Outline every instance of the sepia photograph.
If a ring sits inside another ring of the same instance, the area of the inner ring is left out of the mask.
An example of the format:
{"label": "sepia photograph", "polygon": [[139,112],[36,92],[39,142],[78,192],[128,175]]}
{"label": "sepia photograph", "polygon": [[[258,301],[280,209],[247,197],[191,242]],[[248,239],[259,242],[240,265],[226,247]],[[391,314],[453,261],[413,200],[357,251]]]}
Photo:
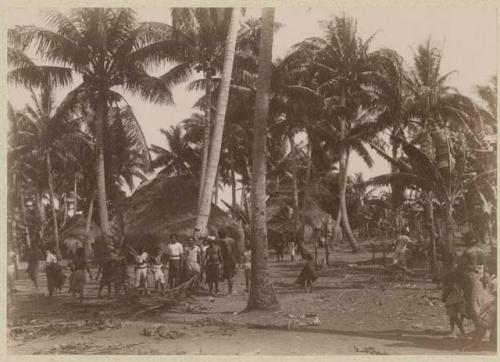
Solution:
{"label": "sepia photograph", "polygon": [[119,7],[44,7],[42,2],[30,7],[6,7],[6,107],[5,111],[6,197],[6,317],[4,321],[7,355],[141,355],[310,356],[439,355],[495,357],[497,353],[497,10],[494,6],[343,7],[332,2],[331,7],[222,7]]}

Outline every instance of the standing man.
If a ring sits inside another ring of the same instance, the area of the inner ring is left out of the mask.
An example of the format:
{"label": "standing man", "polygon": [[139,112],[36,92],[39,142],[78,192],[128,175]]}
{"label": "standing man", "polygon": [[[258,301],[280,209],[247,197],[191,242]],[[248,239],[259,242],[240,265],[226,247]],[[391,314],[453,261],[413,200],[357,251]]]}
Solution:
{"label": "standing man", "polygon": [[177,239],[177,234],[172,234],[170,239],[170,243],[167,247],[167,252],[169,263],[169,278],[168,276],[169,284],[169,288],[175,287],[179,284],[181,275],[181,269],[183,254],[183,247],[181,243]]}
{"label": "standing man", "polygon": [[277,258],[277,261],[283,261],[283,257],[284,243],[283,236],[280,236],[276,242],[275,243],[275,250]]}
{"label": "standing man", "polygon": [[468,232],[463,235],[463,240],[466,247],[459,261],[459,267],[462,274],[465,305],[466,313],[469,319],[472,319],[476,330],[480,327],[479,315],[481,304],[481,299],[483,291],[483,285],[481,279],[484,273],[485,260],[485,256],[482,250],[478,247],[475,235],[472,232]]}
{"label": "standing man", "polygon": [[204,269],[206,273],[206,281],[208,285],[209,289],[209,294],[212,295],[219,293],[218,285],[219,281],[219,268],[222,261],[222,257],[221,252],[219,247],[215,241],[215,237],[209,235],[207,238],[209,245],[205,252],[203,261]]}
{"label": "standing man", "polygon": [[233,284],[232,278],[234,276],[236,264],[236,256],[235,243],[234,239],[227,237],[223,231],[220,231],[219,233],[223,266],[223,280],[227,279],[228,285],[228,294],[232,294]]}
{"label": "standing man", "polygon": [[[135,288],[138,289],[143,284],[145,295],[149,294],[148,289],[148,282],[147,278],[148,270],[148,261],[149,255],[143,248],[140,254],[136,255],[135,279]],[[115,268],[111,268],[112,271]]]}
{"label": "standing man", "polygon": [[188,244],[185,249],[186,261],[186,265],[189,273],[199,276],[201,271],[200,265],[201,259],[201,250],[199,246],[195,244],[195,239],[191,236],[188,241]]}

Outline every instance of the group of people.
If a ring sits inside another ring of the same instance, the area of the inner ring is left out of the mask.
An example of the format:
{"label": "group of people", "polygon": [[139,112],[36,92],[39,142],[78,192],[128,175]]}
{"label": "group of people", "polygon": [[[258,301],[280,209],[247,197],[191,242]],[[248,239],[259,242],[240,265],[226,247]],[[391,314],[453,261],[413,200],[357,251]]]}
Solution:
{"label": "group of people", "polygon": [[[150,280],[149,276],[152,276],[155,292],[163,294],[167,288],[171,289],[196,276],[195,286],[208,286],[209,295],[219,294],[219,282],[227,280],[228,286],[228,294],[233,293],[233,278],[235,274],[237,261],[237,252],[234,239],[227,237],[223,231],[218,231],[218,238],[211,236],[200,238],[197,244],[194,237],[189,237],[184,245],[179,242],[177,234],[171,234],[169,242],[164,248],[158,246],[151,254],[143,247],[138,252],[129,246],[128,250],[134,257],[135,264],[134,269],[134,286],[137,291],[149,295]],[[240,265],[245,271],[247,292],[250,285],[251,253],[248,249],[243,254]],[[103,277],[98,295],[100,295],[101,288],[107,284],[113,276],[112,260],[108,260],[103,267]],[[109,275],[109,278],[104,278],[104,274]]]}

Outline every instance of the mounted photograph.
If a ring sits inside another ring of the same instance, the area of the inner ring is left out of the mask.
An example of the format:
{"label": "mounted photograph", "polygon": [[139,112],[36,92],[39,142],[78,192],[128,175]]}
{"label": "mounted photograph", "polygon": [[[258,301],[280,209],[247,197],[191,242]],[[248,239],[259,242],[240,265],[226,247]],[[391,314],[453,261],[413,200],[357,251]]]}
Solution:
{"label": "mounted photograph", "polygon": [[332,3],[332,7],[221,8],[197,7],[8,7],[6,15],[6,216],[7,314],[5,322],[8,355],[151,355],[307,356],[430,355],[477,356],[486,362],[497,354],[497,9],[493,7],[381,6],[341,7]]}

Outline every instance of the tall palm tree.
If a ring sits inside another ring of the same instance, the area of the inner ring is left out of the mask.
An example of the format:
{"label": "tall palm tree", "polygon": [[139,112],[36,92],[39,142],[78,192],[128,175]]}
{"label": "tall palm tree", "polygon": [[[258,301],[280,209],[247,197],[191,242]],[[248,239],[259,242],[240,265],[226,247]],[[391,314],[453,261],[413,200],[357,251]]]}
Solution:
{"label": "tall palm tree", "polygon": [[50,86],[45,86],[38,95],[31,91],[32,101],[35,106],[27,105],[23,113],[19,115],[20,117],[19,127],[22,131],[23,135],[23,146],[38,160],[45,163],[52,215],[54,237],[56,253],[60,256],[58,225],[55,201],[54,178],[55,171],[62,170],[70,163],[77,163],[81,154],[83,149],[88,147],[88,138],[85,134],[81,132],[79,123],[72,119],[61,117],[55,106],[53,91]]}
{"label": "tall palm tree", "polygon": [[279,307],[274,291],[267,278],[267,256],[266,195],[266,178],[267,156],[266,148],[267,138],[267,118],[268,118],[272,64],[273,27],[274,19],[274,8],[264,8],[262,14],[262,28],[259,53],[259,65],[257,91],[255,102],[255,117],[252,165],[252,230],[252,266],[251,284],[247,308],[248,310],[257,309],[269,309]]}
{"label": "tall palm tree", "polygon": [[197,216],[195,227],[195,231],[205,235],[206,228],[211,207],[211,200],[220,157],[222,140],[228,99],[236,45],[236,40],[239,26],[240,10],[233,7],[225,46],[224,59],[224,63],[221,75],[221,80],[219,92],[214,126],[210,145],[206,176],[204,182],[199,212]]}
{"label": "tall palm tree", "polygon": [[[67,85],[72,82],[74,73],[80,75],[83,80],[67,96],[63,103],[66,108],[74,107],[83,97],[89,102],[94,111],[96,146],[96,160],[95,167],[97,183],[97,200],[101,227],[106,239],[109,232],[109,226],[106,191],[104,145],[104,130],[109,108],[114,102],[123,100],[123,96],[116,91],[116,87],[121,87],[151,102],[173,104],[170,86],[187,75],[178,71],[170,71],[159,77],[150,76],[146,69],[152,65],[152,51],[148,46],[163,39],[165,35],[158,31],[159,26],[155,23],[137,24],[134,11],[128,8],[75,8],[65,14],[56,10],[47,10],[47,28],[32,26],[23,26],[8,30],[9,43],[8,60],[13,69],[7,76],[12,81],[30,86],[39,86],[44,84],[59,85]],[[26,50],[32,50],[45,61],[52,62],[52,66],[37,66],[22,53]]]}
{"label": "tall palm tree", "polygon": [[231,9],[227,8],[175,8],[171,10],[172,20],[172,25],[164,24],[157,24],[158,30],[162,32],[164,39],[147,47],[152,55],[148,60],[156,62],[174,61],[175,65],[170,72],[182,75],[184,81],[195,71],[202,73],[204,80],[203,88],[205,92],[206,102],[203,107],[205,115],[200,176],[200,185],[198,199],[198,204],[200,201],[207,167],[209,151],[211,126],[213,117],[212,113],[213,109],[212,103],[213,79],[223,68],[225,42],[229,24]]}
{"label": "tall palm tree", "polygon": [[[360,113],[369,112],[373,113],[374,108],[378,108],[379,89],[378,84],[381,80],[379,59],[382,55],[378,52],[371,52],[369,47],[374,35],[364,41],[357,35],[357,24],[355,20],[344,16],[321,23],[324,36],[308,39],[301,45],[303,49],[314,53],[313,67],[315,67],[318,86],[317,90],[324,98],[326,106],[326,119],[331,122],[337,124],[338,140],[338,149],[340,157],[339,168],[341,177],[339,178],[340,202],[339,208],[344,229],[355,252],[358,248],[349,223],[345,198],[347,181],[349,158],[353,147],[348,145],[348,135],[353,125],[353,121]],[[363,156],[367,155],[366,149],[353,148]]]}

